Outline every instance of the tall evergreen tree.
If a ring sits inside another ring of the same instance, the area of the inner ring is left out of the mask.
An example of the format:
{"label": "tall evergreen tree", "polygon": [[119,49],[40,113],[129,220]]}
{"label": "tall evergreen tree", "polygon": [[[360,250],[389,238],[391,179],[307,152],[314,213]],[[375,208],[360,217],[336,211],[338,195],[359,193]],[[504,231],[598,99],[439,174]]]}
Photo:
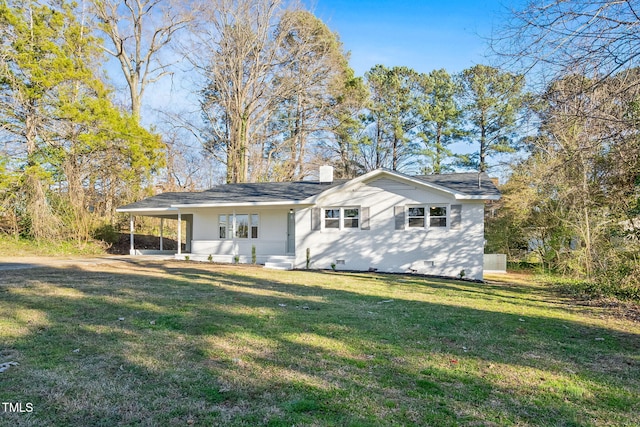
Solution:
{"label": "tall evergreen tree", "polygon": [[425,172],[438,174],[452,169],[451,165],[447,164],[447,159],[453,157],[453,152],[447,147],[453,142],[462,138],[466,134],[462,129],[462,111],[458,105],[458,98],[461,93],[461,84],[444,69],[439,69],[426,74],[417,75],[418,89],[418,95],[417,110],[419,121],[417,137],[422,141],[423,147],[419,148],[418,154],[428,158]]}
{"label": "tall evergreen tree", "polygon": [[[0,68],[0,115],[3,129],[13,145],[23,145],[25,149],[17,151],[18,157],[11,166],[22,177],[21,186],[24,198],[15,205],[22,217],[24,233],[37,238],[67,237],[69,230],[77,226],[77,221],[86,211],[84,195],[89,186],[106,186],[105,175],[113,182],[114,173],[129,179],[109,188],[135,188],[148,171],[161,163],[160,154],[162,146],[156,136],[151,135],[116,109],[109,99],[107,90],[99,78],[95,77],[95,65],[98,57],[94,39],[77,19],[72,5],[68,3],[42,4],[36,1],[18,2],[2,1],[0,5],[1,54],[4,59]],[[102,170],[102,178],[96,178],[96,170]],[[118,201],[102,195],[114,205]],[[115,163],[107,166],[107,160]]]}
{"label": "tall evergreen tree", "polygon": [[411,153],[410,143],[412,139],[410,133],[417,124],[417,118],[415,112],[415,84],[417,72],[407,67],[398,67],[388,68],[383,65],[377,65],[364,74],[371,94],[370,114],[368,118],[371,131],[368,139],[369,155],[364,158],[368,165],[367,169],[374,169],[382,167],[387,167],[393,170],[399,170],[403,162]]}
{"label": "tall evergreen tree", "polygon": [[521,117],[525,100],[524,93],[524,77],[500,70],[494,67],[483,65],[477,65],[463,71],[461,77],[462,88],[461,103],[468,127],[470,143],[477,145],[477,151],[463,159],[462,166],[474,168],[481,172],[487,171],[489,158],[501,153],[511,153],[515,151],[519,136],[518,129],[518,121]]}
{"label": "tall evergreen tree", "polygon": [[345,61],[340,77],[331,85],[332,99],[330,114],[328,118],[328,128],[332,135],[331,142],[321,144],[321,149],[328,148],[331,153],[330,157],[336,168],[336,176],[342,178],[353,178],[360,173],[364,172],[363,164],[358,159],[359,154],[358,141],[364,126],[361,116],[369,102],[369,92],[362,78],[355,76],[353,71]]}

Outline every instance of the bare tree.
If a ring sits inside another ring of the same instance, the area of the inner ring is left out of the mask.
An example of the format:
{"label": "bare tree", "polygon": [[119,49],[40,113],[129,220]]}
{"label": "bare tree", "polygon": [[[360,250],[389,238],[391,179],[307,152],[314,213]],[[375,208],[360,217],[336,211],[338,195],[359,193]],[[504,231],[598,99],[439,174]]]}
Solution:
{"label": "bare tree", "polygon": [[282,0],[253,1],[249,0],[211,0],[203,14],[201,23],[193,44],[189,48],[191,62],[202,75],[207,84],[202,93],[202,109],[210,136],[207,146],[210,152],[225,152],[223,157],[227,167],[227,182],[247,182],[249,175],[249,145],[256,135],[256,131],[269,120],[275,100],[284,98],[282,93],[288,83],[275,81],[276,70],[284,59],[282,49],[285,33],[278,31],[278,24],[287,7]]}
{"label": "bare tree", "polygon": [[318,18],[285,0],[212,0],[200,25],[200,31],[190,50],[193,63],[207,84],[201,94],[202,113],[205,121],[206,149],[226,164],[228,182],[271,179],[298,179],[308,174],[305,165],[309,155],[308,142],[327,128],[326,119],[332,107],[332,94],[329,88],[339,77],[346,62],[338,38]]}
{"label": "bare tree", "polygon": [[500,29],[500,37],[494,40],[494,50],[521,72],[529,72],[530,82],[535,76],[541,90],[543,108],[539,109],[540,131],[531,148],[532,156],[520,166],[522,173],[532,178],[526,185],[539,191],[531,209],[535,212],[548,212],[549,227],[567,232],[558,247],[572,269],[617,287],[629,280],[638,282],[636,274],[640,249],[632,245],[622,248],[615,243],[616,239],[631,237],[637,242],[640,233],[635,226],[640,204],[638,197],[638,175],[640,168],[639,106],[640,79],[638,69],[640,62],[640,2],[636,0],[590,0],[574,1],[552,0],[532,0],[523,9],[513,11],[507,27]]}
{"label": "bare tree", "polygon": [[161,57],[161,53],[166,50],[176,32],[180,31],[193,21],[195,10],[186,11],[194,2],[175,2],[171,0],[92,0],[100,28],[108,38],[109,43],[103,47],[106,52],[118,60],[129,89],[130,101],[130,112],[139,119],[143,95],[147,86],[167,75],[172,61]]}
{"label": "bare tree", "polygon": [[[636,264],[639,248],[637,242],[638,230],[634,228],[633,216],[637,215],[638,193],[637,179],[640,161],[640,141],[637,130],[630,125],[638,111],[631,101],[640,95],[639,89],[622,90],[631,86],[629,73],[620,73],[595,86],[589,78],[574,74],[551,84],[543,96],[540,133],[531,141],[531,156],[518,165],[510,181],[511,191],[506,193],[504,202],[512,223],[502,223],[507,227],[518,225],[517,234],[526,235],[526,241],[538,242],[537,249],[545,263],[556,270],[614,282],[620,279],[619,274]],[[621,247],[619,239],[635,238],[627,242]]]}
{"label": "bare tree", "polygon": [[323,22],[308,11],[294,10],[286,13],[279,25],[280,31],[284,33],[283,48],[286,59],[278,69],[275,81],[287,83],[285,97],[276,105],[275,128],[281,131],[276,139],[283,142],[274,147],[280,148],[276,154],[281,158],[282,172],[278,178],[284,180],[301,179],[310,172],[306,166],[309,153],[309,144],[314,137],[325,133],[332,126],[329,122],[339,103],[338,98],[344,95],[346,74],[348,74],[348,65],[338,37]]}
{"label": "bare tree", "polygon": [[555,0],[531,0],[523,10],[513,10],[506,26],[500,29],[499,36],[493,40],[493,49],[513,66],[518,66],[520,71],[535,69],[542,73],[547,73],[552,80],[567,74],[578,73],[588,76],[604,78],[614,74],[623,69],[637,66],[640,58],[640,2],[636,0],[585,0],[577,1]]}

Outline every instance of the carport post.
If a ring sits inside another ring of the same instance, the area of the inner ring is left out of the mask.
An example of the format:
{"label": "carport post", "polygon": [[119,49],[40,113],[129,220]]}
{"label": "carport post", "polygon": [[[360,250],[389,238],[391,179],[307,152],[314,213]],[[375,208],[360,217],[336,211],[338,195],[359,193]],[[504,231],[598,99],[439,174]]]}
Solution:
{"label": "carport post", "polygon": [[181,214],[178,210],[178,221],[177,240],[177,254],[180,255],[181,253]]}
{"label": "carport post", "polygon": [[130,255],[135,255],[134,244],[134,217],[131,213],[130,216]]}
{"label": "carport post", "polygon": [[160,218],[160,251],[163,251],[163,234],[164,222],[164,218]]}

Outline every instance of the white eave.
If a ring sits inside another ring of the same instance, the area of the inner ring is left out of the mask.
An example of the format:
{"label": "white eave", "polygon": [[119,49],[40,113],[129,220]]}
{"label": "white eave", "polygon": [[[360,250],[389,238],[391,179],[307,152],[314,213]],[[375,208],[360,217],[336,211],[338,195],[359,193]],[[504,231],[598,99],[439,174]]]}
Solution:
{"label": "white eave", "polygon": [[313,203],[309,203],[305,201],[290,201],[285,200],[281,201],[273,201],[251,202],[238,202],[216,203],[173,204],[170,206],[177,209],[196,208],[204,208],[227,207],[265,207],[276,206],[280,207],[293,206],[302,206],[304,207],[313,205]]}
{"label": "white eave", "polygon": [[168,207],[164,208],[117,208],[115,212],[124,213],[133,213],[150,212],[156,214],[166,212],[170,214],[177,212],[177,209],[173,207]]}
{"label": "white eave", "polygon": [[456,201],[457,200],[488,200],[495,201],[500,200],[501,197],[497,195],[473,195],[459,194],[455,194]]}

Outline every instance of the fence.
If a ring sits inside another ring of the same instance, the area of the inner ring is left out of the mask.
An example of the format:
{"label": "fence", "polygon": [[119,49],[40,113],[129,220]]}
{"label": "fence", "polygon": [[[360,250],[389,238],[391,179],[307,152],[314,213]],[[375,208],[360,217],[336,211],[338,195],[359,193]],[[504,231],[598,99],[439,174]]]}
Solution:
{"label": "fence", "polygon": [[484,263],[483,267],[485,272],[506,272],[507,264],[507,258],[506,254],[484,254]]}

